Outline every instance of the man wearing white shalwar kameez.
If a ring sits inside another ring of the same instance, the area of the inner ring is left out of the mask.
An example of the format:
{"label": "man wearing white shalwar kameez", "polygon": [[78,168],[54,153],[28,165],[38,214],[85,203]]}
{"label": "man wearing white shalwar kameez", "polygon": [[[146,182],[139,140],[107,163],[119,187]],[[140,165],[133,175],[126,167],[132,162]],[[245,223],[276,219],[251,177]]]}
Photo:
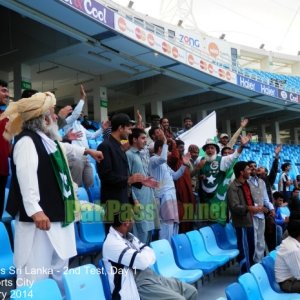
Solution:
{"label": "man wearing white shalwar kameez", "polygon": [[[15,143],[12,155],[12,183],[8,200],[7,209],[12,215],[16,217],[14,247],[14,262],[17,274],[17,286],[30,285],[35,281],[46,278],[50,276],[56,280],[63,293],[62,274],[68,267],[68,259],[76,255],[76,246],[73,222],[75,217],[75,196],[73,185],[65,158],[65,154],[81,155],[86,154],[91,154],[98,160],[102,158],[102,153],[81,147],[56,142],[57,134],[57,117],[54,113],[54,107],[56,100],[52,93],[38,93],[30,98],[20,100],[11,104],[6,110],[5,115],[9,120],[4,136],[8,140],[15,136]],[[50,167],[45,170],[45,166]]]}

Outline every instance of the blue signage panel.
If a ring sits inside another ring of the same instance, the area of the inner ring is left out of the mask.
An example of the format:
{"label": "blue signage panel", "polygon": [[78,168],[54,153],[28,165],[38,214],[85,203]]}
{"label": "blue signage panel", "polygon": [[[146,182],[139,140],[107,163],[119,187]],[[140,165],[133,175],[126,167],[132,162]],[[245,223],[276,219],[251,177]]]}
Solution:
{"label": "blue signage panel", "polygon": [[263,84],[259,82],[248,78],[243,76],[237,75],[237,84],[242,87],[256,92],[264,94],[270,96],[279,98],[278,97],[278,89],[268,85]]}
{"label": "blue signage panel", "polygon": [[102,24],[106,25],[109,27],[114,28],[114,12],[111,10],[102,5],[98,2],[94,0],[58,0],[58,1],[63,3],[75,10]]}
{"label": "blue signage panel", "polygon": [[279,89],[278,91],[279,93],[279,98],[280,98],[286,101],[290,101],[295,103],[299,103],[299,95],[295,93],[293,93]]}

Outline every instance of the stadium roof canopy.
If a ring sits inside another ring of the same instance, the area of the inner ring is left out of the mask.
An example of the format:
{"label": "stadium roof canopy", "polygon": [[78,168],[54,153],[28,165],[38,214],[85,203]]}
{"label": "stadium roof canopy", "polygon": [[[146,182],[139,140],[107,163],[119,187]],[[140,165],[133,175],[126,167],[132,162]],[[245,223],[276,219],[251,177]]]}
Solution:
{"label": "stadium roof canopy", "polygon": [[[300,40],[298,39],[300,24],[300,2],[296,0],[225,0],[155,0],[151,1],[139,0],[112,0],[115,2],[124,6],[132,5],[131,9],[172,24],[177,25],[179,20],[183,20],[181,26],[188,29],[201,31],[211,36],[219,38],[223,33],[227,41],[257,48],[264,44],[264,50],[294,55],[297,55],[300,50]],[[130,5],[129,2],[134,2]]]}

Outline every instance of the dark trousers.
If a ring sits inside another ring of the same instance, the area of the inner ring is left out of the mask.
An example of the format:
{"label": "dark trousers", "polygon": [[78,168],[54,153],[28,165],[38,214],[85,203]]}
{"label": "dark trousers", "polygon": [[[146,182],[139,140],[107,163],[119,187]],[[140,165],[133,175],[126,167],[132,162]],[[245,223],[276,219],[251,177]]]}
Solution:
{"label": "dark trousers", "polygon": [[249,272],[250,267],[255,264],[253,260],[255,247],[254,238],[254,231],[253,227],[235,227],[236,231],[237,239],[237,244],[239,252],[237,259],[240,264],[241,269],[241,273]]}
{"label": "dark trousers", "polygon": [[0,175],[0,219],[1,221],[4,209],[5,192],[5,189],[7,180],[7,176]]}
{"label": "dark trousers", "polygon": [[267,245],[268,249],[269,253],[270,252],[276,248],[276,225],[274,217],[273,217],[269,215],[265,215],[265,232],[264,237],[265,235],[265,241]]}
{"label": "dark trousers", "polygon": [[291,278],[279,283],[280,287],[284,292],[289,293],[300,293],[300,280],[294,279],[296,278]]}

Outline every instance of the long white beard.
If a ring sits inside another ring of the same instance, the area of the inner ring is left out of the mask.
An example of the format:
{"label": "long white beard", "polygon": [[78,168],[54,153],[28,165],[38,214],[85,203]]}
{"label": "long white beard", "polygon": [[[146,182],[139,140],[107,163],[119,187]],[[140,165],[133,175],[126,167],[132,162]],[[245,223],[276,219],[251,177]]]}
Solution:
{"label": "long white beard", "polygon": [[212,161],[216,160],[217,154],[216,154],[209,156],[206,154],[205,156],[205,160],[208,162],[212,162]]}
{"label": "long white beard", "polygon": [[45,131],[47,132],[45,132],[48,137],[53,140],[61,141],[62,139],[61,135],[59,133],[59,128],[57,124],[57,123],[52,120],[51,119],[51,123],[47,126],[46,125]]}

